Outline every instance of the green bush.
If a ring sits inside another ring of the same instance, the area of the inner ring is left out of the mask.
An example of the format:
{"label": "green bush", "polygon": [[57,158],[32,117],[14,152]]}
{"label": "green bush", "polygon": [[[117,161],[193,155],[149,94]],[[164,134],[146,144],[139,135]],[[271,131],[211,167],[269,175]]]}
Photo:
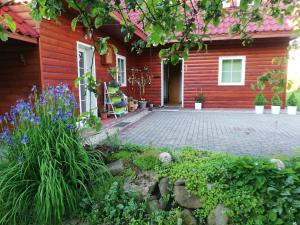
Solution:
{"label": "green bush", "polygon": [[48,86],[43,93],[38,95],[35,88],[29,98],[28,102],[21,100],[12,109],[10,114],[6,113],[5,116],[0,118],[3,131],[0,137],[7,147],[6,160],[2,162],[0,172],[0,224],[13,224],[18,225],[37,224],[41,225],[60,224],[63,218],[67,217],[73,214],[78,204],[82,194],[90,190],[88,184],[96,179],[101,179],[106,170],[99,154],[92,150],[86,150],[82,145],[82,139],[76,127],[76,119],[75,115],[77,111],[75,99],[68,87],[59,84],[56,88]]}
{"label": "green bush", "polygon": [[133,159],[133,163],[142,170],[153,170],[160,166],[161,164],[159,160],[159,153],[161,153],[157,150],[149,148],[146,147],[143,153],[137,156]]}
{"label": "green bush", "polygon": [[292,93],[289,97],[287,101],[287,105],[290,106],[297,106],[298,100],[296,98],[295,93]]}
{"label": "green bush", "polygon": [[266,105],[268,101],[267,100],[263,95],[262,92],[259,92],[256,97],[254,103],[254,105],[259,106],[264,106]]}
{"label": "green bush", "polygon": [[278,94],[274,94],[272,98],[272,105],[275,106],[281,106],[282,104],[282,102]]}
{"label": "green bush", "polygon": [[183,151],[181,161],[173,163],[166,167],[162,167],[159,172],[160,176],[169,176],[172,181],[182,178],[184,179],[188,190],[199,197],[203,203],[203,208],[197,209],[194,213],[200,222],[200,224],[205,224],[208,214],[217,204],[222,203],[230,210],[226,213],[229,215],[231,223],[236,225],[265,224],[300,224],[300,164],[298,159],[292,159],[285,162],[286,168],[282,170],[278,170],[272,162],[267,158],[258,158],[247,156],[235,156],[227,154],[198,152],[189,149]]}

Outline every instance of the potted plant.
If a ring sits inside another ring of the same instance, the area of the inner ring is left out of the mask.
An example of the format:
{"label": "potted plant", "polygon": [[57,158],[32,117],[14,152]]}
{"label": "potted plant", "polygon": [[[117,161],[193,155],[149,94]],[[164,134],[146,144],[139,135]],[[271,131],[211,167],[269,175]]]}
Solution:
{"label": "potted plant", "polygon": [[143,98],[137,103],[139,104],[139,108],[142,109],[146,109],[147,101]]}
{"label": "potted plant", "polygon": [[267,101],[265,97],[263,96],[262,92],[259,92],[256,97],[254,102],[255,106],[255,110],[256,114],[263,114],[264,112],[264,107],[267,103]]}
{"label": "potted plant", "polygon": [[292,93],[289,97],[287,101],[287,106],[288,104],[287,110],[288,108],[288,114],[291,115],[296,115],[297,113],[297,104],[298,102],[294,93]]}
{"label": "potted plant", "polygon": [[114,94],[118,92],[119,90],[120,85],[119,84],[116,80],[112,79],[114,80],[112,80],[109,82],[108,91],[110,94]]}
{"label": "potted plant", "polygon": [[278,94],[276,93],[275,93],[272,98],[272,109],[271,107],[272,114],[278,115],[279,113],[280,115],[280,110],[282,103],[280,98]]}
{"label": "potted plant", "polygon": [[108,112],[107,109],[103,108],[101,111],[100,115],[102,120],[106,120],[108,116]]}
{"label": "potted plant", "polygon": [[202,108],[202,103],[204,102],[205,98],[204,94],[203,93],[199,93],[195,98],[195,109],[197,110],[201,110]]}

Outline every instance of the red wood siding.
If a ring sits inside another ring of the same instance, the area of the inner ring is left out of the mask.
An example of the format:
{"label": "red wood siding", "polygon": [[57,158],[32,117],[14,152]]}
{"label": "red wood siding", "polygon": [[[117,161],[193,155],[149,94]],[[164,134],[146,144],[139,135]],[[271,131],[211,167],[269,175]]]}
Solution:
{"label": "red wood siding", "polygon": [[6,42],[0,42],[0,109],[0,114],[2,114],[9,110],[12,105],[15,105],[16,101],[21,98],[26,99],[28,96],[33,85],[40,86],[40,74],[39,55],[38,46],[36,45],[20,41],[10,39]]}
{"label": "red wood siding", "polygon": [[[194,96],[202,89],[206,97],[204,107],[209,108],[252,108],[254,99],[257,92],[250,89],[250,84],[255,82],[257,77],[270,70],[276,68],[272,63],[272,58],[286,55],[288,44],[288,39],[272,39],[268,38],[263,40],[255,40],[253,46],[243,47],[239,41],[219,41],[208,43],[208,52],[191,51],[189,59],[185,61],[184,72],[184,107],[189,108],[194,108]],[[246,56],[246,73],[244,86],[218,86],[218,76],[219,56]],[[161,82],[161,64],[158,55],[158,50],[151,54],[148,51],[138,58],[137,63],[139,65],[147,64],[151,66],[151,71],[154,77],[152,85],[146,89],[146,98],[153,101],[158,105],[160,104]],[[267,89],[264,93],[270,103],[273,92]],[[285,94],[282,94],[282,100],[284,100]],[[285,64],[282,68],[286,68]]]}
{"label": "red wood siding", "polygon": [[[78,90],[75,89],[74,82],[77,77],[78,72],[77,69],[77,41],[91,45],[91,41],[84,38],[84,30],[79,26],[75,32],[73,32],[70,27],[71,19],[67,18],[60,18],[61,25],[58,25],[53,22],[45,21],[40,24],[40,51],[42,74],[42,81],[43,85],[50,84],[56,84],[62,82],[69,85],[74,92],[76,97],[78,98]],[[120,43],[110,38],[111,43],[115,45],[118,49],[118,54],[125,56],[127,63],[127,72],[132,67],[133,59],[130,52],[130,47],[123,43]],[[102,82],[107,81],[111,79],[107,72],[108,66],[101,65],[101,59],[99,54],[96,54],[95,62],[96,66],[96,78]],[[102,101],[103,97],[102,95],[103,91],[102,85],[99,89],[100,96],[98,101]],[[131,91],[127,87],[122,88],[126,94]]]}

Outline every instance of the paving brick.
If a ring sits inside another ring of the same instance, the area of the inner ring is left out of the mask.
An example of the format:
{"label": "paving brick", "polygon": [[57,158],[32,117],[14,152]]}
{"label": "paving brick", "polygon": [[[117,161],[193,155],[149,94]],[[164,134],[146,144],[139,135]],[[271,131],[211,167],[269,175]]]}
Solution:
{"label": "paving brick", "polygon": [[181,110],[183,111],[156,111],[133,124],[129,128],[125,129],[121,132],[121,137],[124,142],[131,142],[139,144],[149,144],[159,147],[174,147],[179,148],[187,146],[214,151],[230,152],[236,154],[266,155],[281,154],[285,154],[292,155],[296,149],[300,149],[300,115],[295,116],[291,116],[283,114],[279,115],[270,115],[272,114],[258,115],[252,113],[229,111],[204,111],[198,112]]}

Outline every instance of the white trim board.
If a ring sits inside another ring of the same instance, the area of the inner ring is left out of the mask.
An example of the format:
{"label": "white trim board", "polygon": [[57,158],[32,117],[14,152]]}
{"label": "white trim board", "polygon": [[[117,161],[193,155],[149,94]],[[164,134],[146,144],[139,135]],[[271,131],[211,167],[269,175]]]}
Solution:
{"label": "white trim board", "polygon": [[[96,80],[96,71],[95,56],[93,55],[94,51],[94,47],[91,45],[77,41],[76,43],[77,71],[77,76],[80,76],[79,61],[78,53],[80,51],[84,52],[85,59],[89,59],[84,63],[86,63],[85,65],[84,72],[90,71],[92,65],[92,74]],[[92,93],[92,102],[91,100],[92,107],[91,107],[94,114],[97,116],[97,99]],[[78,88],[79,94],[79,103],[80,113],[84,113],[82,112],[81,99],[81,88],[79,84]],[[89,106],[89,94],[87,91],[86,98],[86,111],[88,112],[90,107]]]}
{"label": "white trim board", "polygon": [[[219,57],[218,72],[218,86],[244,86],[245,84],[245,78],[246,60],[246,56],[221,56]],[[222,64],[223,60],[233,60],[235,59],[241,59],[242,61],[241,82],[222,82]]]}

